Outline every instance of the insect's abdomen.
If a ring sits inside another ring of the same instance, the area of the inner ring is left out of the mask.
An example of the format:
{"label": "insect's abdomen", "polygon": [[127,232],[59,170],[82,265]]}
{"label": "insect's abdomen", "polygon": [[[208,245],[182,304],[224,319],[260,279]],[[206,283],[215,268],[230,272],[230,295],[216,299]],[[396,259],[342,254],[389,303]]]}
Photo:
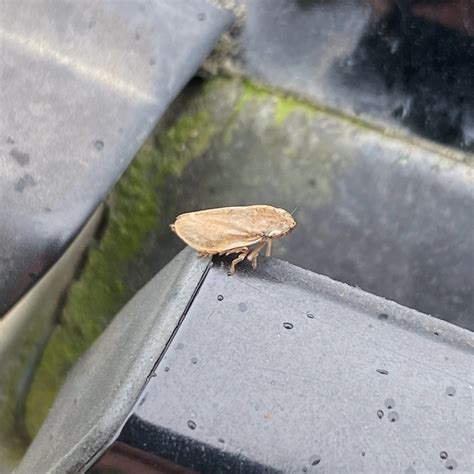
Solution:
{"label": "insect's abdomen", "polygon": [[259,234],[251,231],[248,227],[229,218],[231,216],[225,215],[221,216],[199,215],[201,213],[191,213],[180,216],[177,220],[174,226],[174,231],[183,241],[196,250],[200,252],[213,254],[220,253],[231,250],[235,248],[248,246],[257,243],[261,238]]}

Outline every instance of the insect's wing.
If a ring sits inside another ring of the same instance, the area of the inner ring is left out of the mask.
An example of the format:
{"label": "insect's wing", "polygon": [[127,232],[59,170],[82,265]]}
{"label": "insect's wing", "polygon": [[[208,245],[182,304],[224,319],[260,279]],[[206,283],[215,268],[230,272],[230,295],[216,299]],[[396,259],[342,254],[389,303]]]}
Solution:
{"label": "insect's wing", "polygon": [[235,248],[253,245],[261,240],[261,235],[258,228],[246,209],[241,207],[229,207],[189,213],[178,216],[177,220],[172,228],[181,239],[197,251],[205,253],[220,253],[231,250]]}

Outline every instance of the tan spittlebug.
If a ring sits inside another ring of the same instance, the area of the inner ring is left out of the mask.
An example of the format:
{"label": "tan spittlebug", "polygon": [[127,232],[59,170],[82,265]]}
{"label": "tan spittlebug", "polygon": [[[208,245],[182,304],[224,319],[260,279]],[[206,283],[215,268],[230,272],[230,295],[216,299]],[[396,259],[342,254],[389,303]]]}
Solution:
{"label": "tan spittlebug", "polygon": [[297,224],[290,213],[283,209],[265,205],[254,205],[248,206],[224,207],[180,214],[170,227],[185,243],[197,251],[201,256],[237,254],[236,258],[232,260],[229,273],[233,275],[237,264],[247,258],[251,263],[253,268],[256,268],[258,254],[266,245],[266,256],[270,256],[272,240],[280,238],[288,234]]}

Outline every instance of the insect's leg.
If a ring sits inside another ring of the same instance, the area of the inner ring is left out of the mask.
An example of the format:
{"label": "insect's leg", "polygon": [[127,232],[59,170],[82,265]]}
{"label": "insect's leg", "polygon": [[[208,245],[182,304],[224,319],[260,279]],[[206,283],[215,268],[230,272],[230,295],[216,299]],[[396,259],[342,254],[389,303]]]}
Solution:
{"label": "insect's leg", "polygon": [[231,254],[241,254],[239,253],[248,251],[248,247],[244,246],[245,247],[241,247],[233,248],[233,249],[221,252],[219,255],[223,255],[227,256]]}
{"label": "insect's leg", "polygon": [[268,239],[266,243],[267,243],[266,252],[266,257],[270,257],[271,253],[272,245],[272,239]]}
{"label": "insect's leg", "polygon": [[256,269],[257,263],[257,258],[259,253],[266,244],[267,246],[267,242],[265,240],[261,242],[260,242],[247,257],[247,259],[252,263],[252,267]]}
{"label": "insect's leg", "polygon": [[[239,255],[234,259],[232,260],[230,268],[229,274],[232,275],[235,273],[235,268],[237,264],[244,260],[247,256],[249,251],[247,247],[243,247],[237,251],[240,251]],[[229,253],[236,253],[236,250],[233,251]]]}

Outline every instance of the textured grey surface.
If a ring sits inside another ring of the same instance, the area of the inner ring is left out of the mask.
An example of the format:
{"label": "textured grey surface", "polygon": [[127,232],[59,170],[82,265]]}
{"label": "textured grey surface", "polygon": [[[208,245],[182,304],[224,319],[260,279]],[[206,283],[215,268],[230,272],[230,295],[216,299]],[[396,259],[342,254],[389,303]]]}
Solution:
{"label": "textured grey surface", "polygon": [[[202,472],[237,472],[230,464],[214,465],[198,454],[190,462],[188,454],[194,441],[205,451],[209,445],[225,452],[233,459],[240,456],[285,472],[387,472],[446,472],[447,461],[457,463],[456,472],[472,472],[474,468],[472,447],[473,429],[474,338],[470,332],[280,261],[261,259],[258,270],[242,269],[232,279],[217,265],[211,269],[180,328],[157,367],[157,377],[151,379],[133,413],[133,431],[127,433],[127,424],[119,439],[138,442],[135,447],[162,457],[169,454],[174,462]],[[163,438],[168,438],[174,449],[166,454],[167,444]],[[448,452],[448,461],[439,456],[442,451]],[[146,425],[146,431],[139,435],[140,424]],[[153,431],[161,442],[153,443]]]}
{"label": "textured grey surface", "polygon": [[156,361],[172,334],[207,266],[206,260],[196,258],[193,252],[188,249],[181,253],[137,294],[120,312],[105,332],[71,372],[48,417],[16,472],[20,474],[77,472],[117,431],[129,413]]}
{"label": "textured grey surface", "polygon": [[222,32],[232,21],[231,13],[210,5],[204,0],[142,0],[134,2],[80,0],[45,0],[33,1],[1,1],[0,20],[0,101],[2,108],[0,123],[0,314],[4,313],[57,259],[122,173],[161,115],[210,52]]}
{"label": "textured grey surface", "polygon": [[[217,467],[206,463],[206,449],[210,446],[234,459],[244,457],[254,463],[289,472],[316,469],[312,464],[318,456],[317,472],[402,472],[411,468],[418,472],[444,472],[447,461],[439,457],[444,450],[462,473],[472,471],[472,420],[474,341],[470,332],[351,287],[277,260],[262,258],[256,272],[243,264],[233,278],[217,263],[210,269],[170,344],[164,348],[206,270],[206,263],[187,248],[129,303],[71,374],[58,400],[17,472],[70,472],[80,468],[115,436],[128,415],[146,424],[146,433],[140,436],[135,427],[136,442],[131,446],[164,458],[163,448],[172,445],[171,460],[179,465]],[[200,458],[190,458],[190,442],[198,443]],[[127,435],[128,421],[118,440],[133,442],[133,436]],[[154,377],[148,377],[161,354]],[[153,443],[154,429],[161,442]],[[134,403],[148,378],[140,400]],[[163,433],[175,441],[166,444]]]}

